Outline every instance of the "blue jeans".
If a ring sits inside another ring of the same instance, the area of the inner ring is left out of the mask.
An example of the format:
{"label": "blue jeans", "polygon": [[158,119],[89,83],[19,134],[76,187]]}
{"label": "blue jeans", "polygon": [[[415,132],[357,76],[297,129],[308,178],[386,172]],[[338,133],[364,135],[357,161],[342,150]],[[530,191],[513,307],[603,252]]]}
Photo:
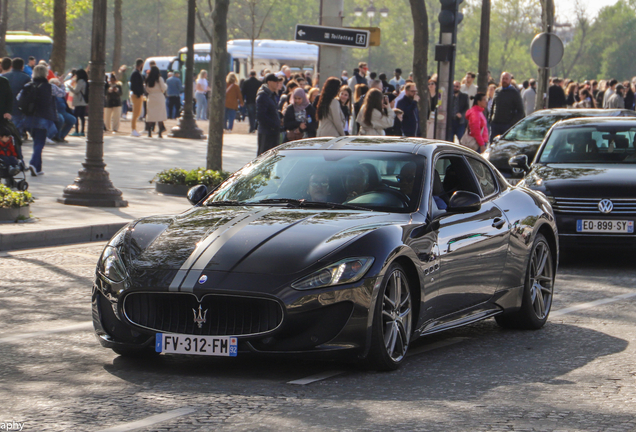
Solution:
{"label": "blue jeans", "polygon": [[203,93],[195,93],[196,105],[196,120],[207,120],[207,99]]}
{"label": "blue jeans", "polygon": [[233,128],[234,121],[236,116],[236,110],[231,109],[229,108],[225,108],[225,129],[228,130],[232,130]]}
{"label": "blue jeans", "polygon": [[125,117],[126,117],[128,110],[129,112],[128,105],[128,100],[124,100],[126,101],[122,101],[122,116]]}
{"label": "blue jeans", "polygon": [[72,128],[76,124],[77,118],[65,111],[62,112],[58,112],[58,121],[56,125],[58,130],[57,138],[63,140],[68,134]]}
{"label": "blue jeans", "polygon": [[245,107],[247,111],[247,114],[249,118],[249,132],[252,133],[256,128],[256,105],[254,104],[245,104]]}
{"label": "blue jeans", "polygon": [[453,119],[452,124],[452,129],[453,137],[456,136],[458,140],[461,140],[465,132],[466,128],[466,123],[461,124],[460,125],[459,120]]}
{"label": "blue jeans", "polygon": [[42,152],[46,142],[47,133],[46,129],[32,129],[31,133],[33,140],[33,152],[32,157],[30,161],[30,165],[34,167],[37,172],[42,172]]}

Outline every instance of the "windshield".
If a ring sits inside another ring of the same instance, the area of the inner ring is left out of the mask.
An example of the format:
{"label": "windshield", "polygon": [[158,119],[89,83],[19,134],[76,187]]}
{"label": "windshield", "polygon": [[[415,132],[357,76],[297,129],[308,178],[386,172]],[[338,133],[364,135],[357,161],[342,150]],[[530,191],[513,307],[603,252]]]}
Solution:
{"label": "windshield", "polygon": [[213,206],[215,202],[235,202],[249,204],[266,204],[309,205],[328,207],[327,203],[342,204],[364,209],[397,212],[412,212],[417,208],[421,191],[425,157],[419,155],[385,152],[326,150],[283,150],[260,158],[241,169],[220,186],[204,204]]}
{"label": "windshield", "polygon": [[569,117],[570,116],[562,115],[545,115],[528,117],[521,121],[511,128],[508,132],[503,135],[502,139],[509,141],[542,141],[548,131],[556,122]]}
{"label": "windshield", "polygon": [[542,163],[636,163],[636,155],[634,145],[634,140],[636,136],[636,127],[607,125],[560,128],[553,131],[541,152],[538,161]]}
{"label": "windshield", "polygon": [[50,58],[52,50],[52,44],[48,43],[20,42],[6,42],[7,55],[13,58],[18,57],[23,59],[27,59],[31,56],[35,57],[37,61],[44,60],[48,62]]}

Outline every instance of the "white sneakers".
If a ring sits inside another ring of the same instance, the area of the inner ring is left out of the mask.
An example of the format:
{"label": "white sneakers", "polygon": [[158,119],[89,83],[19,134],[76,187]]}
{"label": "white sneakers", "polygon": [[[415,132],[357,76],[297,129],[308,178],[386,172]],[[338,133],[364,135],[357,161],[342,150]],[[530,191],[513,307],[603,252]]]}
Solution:
{"label": "white sneakers", "polygon": [[134,130],[131,132],[131,136],[138,137],[140,137],[140,135],[138,131]]}

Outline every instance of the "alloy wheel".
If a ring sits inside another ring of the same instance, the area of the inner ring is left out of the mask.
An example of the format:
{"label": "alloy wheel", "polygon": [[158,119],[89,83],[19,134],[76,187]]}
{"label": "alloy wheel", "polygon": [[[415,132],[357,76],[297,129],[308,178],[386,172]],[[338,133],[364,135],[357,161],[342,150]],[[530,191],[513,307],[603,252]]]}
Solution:
{"label": "alloy wheel", "polygon": [[382,317],[382,325],[384,345],[387,353],[394,362],[400,362],[404,357],[407,351],[411,334],[412,304],[410,292],[407,279],[401,270],[396,269],[390,276],[385,288],[383,296]]}
{"label": "alloy wheel", "polygon": [[546,318],[550,310],[553,293],[553,285],[554,273],[550,250],[548,246],[545,242],[541,241],[537,245],[533,253],[530,269],[530,299],[535,313],[538,319],[542,320]]}

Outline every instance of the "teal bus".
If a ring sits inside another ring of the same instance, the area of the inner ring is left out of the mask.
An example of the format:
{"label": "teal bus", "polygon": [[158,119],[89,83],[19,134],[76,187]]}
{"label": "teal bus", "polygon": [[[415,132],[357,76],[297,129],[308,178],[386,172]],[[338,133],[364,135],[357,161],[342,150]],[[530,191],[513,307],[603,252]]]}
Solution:
{"label": "teal bus", "polygon": [[12,58],[21,57],[27,63],[29,56],[35,57],[36,61],[45,60],[48,64],[51,56],[53,41],[50,37],[43,35],[35,34],[25,31],[7,31],[6,36],[6,48],[8,56]]}

